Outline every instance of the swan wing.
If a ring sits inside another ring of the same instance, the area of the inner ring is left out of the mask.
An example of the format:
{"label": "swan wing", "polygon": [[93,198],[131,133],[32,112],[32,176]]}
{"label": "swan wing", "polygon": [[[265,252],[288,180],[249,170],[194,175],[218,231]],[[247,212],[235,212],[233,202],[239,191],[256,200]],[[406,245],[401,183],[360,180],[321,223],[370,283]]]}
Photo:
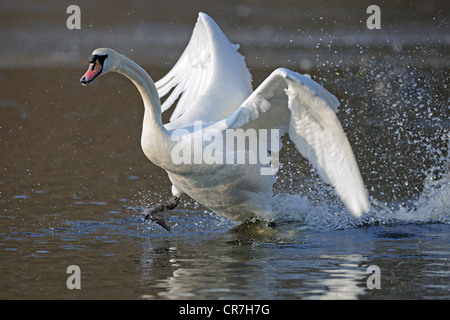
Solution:
{"label": "swan wing", "polygon": [[189,42],[186,48],[176,64],[163,78],[155,83],[160,97],[168,96],[161,108],[162,112],[168,110],[175,102],[179,98],[170,120],[171,123],[178,120],[177,128],[186,125],[192,125],[193,121],[200,120],[204,122],[210,122],[222,119],[234,112],[251,93],[251,76],[247,68],[243,57],[237,51],[239,46],[231,43],[212,19],[206,13],[199,13],[198,19]]}
{"label": "swan wing", "polygon": [[339,103],[335,96],[330,93],[311,78],[286,69],[281,68],[274,71],[246,100],[238,110],[224,120],[223,126],[232,129],[241,128],[245,130],[249,128],[260,129],[278,129],[283,132],[287,132],[301,154],[311,162],[325,182],[331,184],[344,203],[354,216],[358,217],[370,209],[369,201],[359,169],[349,142],[336,115]]}

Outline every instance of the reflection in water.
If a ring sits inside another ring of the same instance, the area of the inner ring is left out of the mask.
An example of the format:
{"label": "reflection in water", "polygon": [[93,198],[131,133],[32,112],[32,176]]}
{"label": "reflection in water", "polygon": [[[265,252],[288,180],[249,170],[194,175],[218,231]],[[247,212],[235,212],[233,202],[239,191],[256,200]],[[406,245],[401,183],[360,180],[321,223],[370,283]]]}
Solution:
{"label": "reflection in water", "polygon": [[346,262],[338,264],[337,269],[326,269],[322,272],[329,273],[329,276],[324,278],[321,284],[327,289],[317,295],[312,294],[309,298],[314,299],[357,299],[365,290],[364,286],[361,285],[366,281],[367,275],[363,270],[361,264],[368,259],[358,254],[352,254],[350,255],[323,255],[319,257],[322,259],[341,260]]}
{"label": "reflection in water", "polygon": [[[368,260],[359,254],[339,255],[320,255],[317,260],[313,258],[317,253],[308,244],[309,233],[300,228],[295,228],[291,225],[278,228],[268,229],[256,224],[235,227],[231,231],[205,237],[202,242],[197,244],[174,246],[180,239],[171,238],[164,247],[154,248],[152,241],[144,241],[143,246],[143,255],[141,259],[142,277],[150,286],[144,290],[143,298],[153,299],[157,298],[178,299],[194,298],[199,299],[255,299],[275,299],[287,296],[308,297],[314,299],[355,299],[364,294],[366,277],[364,264]],[[279,254],[274,254],[274,250],[279,250]]]}
{"label": "reflection in water", "polygon": [[184,299],[189,298],[203,299],[220,298],[234,298],[271,297],[270,288],[267,288],[267,277],[271,278],[272,267],[268,258],[254,248],[255,244],[248,241],[248,235],[243,233],[244,239],[236,239],[236,231],[230,232],[223,230],[216,234],[211,234],[188,245],[178,242],[191,240],[186,238],[182,239],[170,239],[167,247],[154,249],[151,241],[145,242],[142,261],[143,265],[143,278],[150,280],[153,285],[149,289],[150,293],[146,292],[143,297],[152,298]]}
{"label": "reflection in water", "polygon": [[[260,238],[249,241],[248,232],[222,230],[217,233],[208,233],[198,242],[191,242],[185,238],[190,230],[181,237],[170,237],[163,246],[160,241],[146,239],[142,244],[144,253],[140,259],[141,267],[142,298],[153,299],[286,299],[298,298],[307,299],[351,299],[404,297],[404,291],[410,292],[409,297],[420,297],[407,289],[423,287],[425,296],[430,297],[433,291],[441,297],[448,297],[448,287],[450,251],[437,244],[433,244],[429,239],[444,230],[446,225],[438,225],[430,228],[414,225],[391,227],[380,235],[378,227],[332,231],[316,232],[290,224],[265,234],[258,231],[259,226],[246,226],[255,230],[246,230]],[[366,283],[369,276],[366,269],[371,265],[380,266],[382,289],[369,290]],[[277,233],[287,233],[295,236],[277,240]]]}

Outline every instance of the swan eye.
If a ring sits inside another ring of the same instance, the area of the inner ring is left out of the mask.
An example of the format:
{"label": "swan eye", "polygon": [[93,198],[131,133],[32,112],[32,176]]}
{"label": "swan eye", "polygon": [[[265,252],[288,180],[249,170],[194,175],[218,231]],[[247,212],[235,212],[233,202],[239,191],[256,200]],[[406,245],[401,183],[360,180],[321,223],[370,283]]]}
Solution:
{"label": "swan eye", "polygon": [[94,62],[98,61],[102,67],[104,62],[108,56],[107,54],[103,55],[91,55],[88,60],[89,63],[96,63]]}

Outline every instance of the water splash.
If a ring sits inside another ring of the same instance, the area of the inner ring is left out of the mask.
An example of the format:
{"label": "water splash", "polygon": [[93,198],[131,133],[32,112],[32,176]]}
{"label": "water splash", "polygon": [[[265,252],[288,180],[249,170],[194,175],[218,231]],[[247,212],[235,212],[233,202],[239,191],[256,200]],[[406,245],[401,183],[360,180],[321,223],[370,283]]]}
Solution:
{"label": "water splash", "polygon": [[[337,96],[341,103],[338,115],[353,149],[371,199],[372,210],[360,219],[352,218],[329,186],[325,185],[307,162],[295,155],[297,151],[287,143],[284,153],[280,158],[283,163],[275,190],[274,212],[280,219],[298,221],[320,228],[342,228],[378,224],[417,223],[450,223],[449,164],[450,130],[449,103],[450,99],[448,90],[449,72],[444,56],[437,53],[430,57],[425,45],[418,46],[405,46],[391,54],[385,47],[367,47],[367,53],[356,55],[352,66],[341,66],[318,59],[318,75],[313,77]],[[426,62],[435,62],[440,59],[441,67],[436,68]]]}
{"label": "water splash", "polygon": [[[305,196],[295,194],[283,193],[275,194],[273,208],[276,220],[286,222],[298,222],[317,229],[339,229],[375,225],[399,225],[413,223],[419,224],[426,223],[443,223],[450,224],[450,175],[448,158],[445,167],[435,168],[430,169],[424,181],[424,187],[418,198],[400,201],[384,202],[370,196],[371,210],[360,218],[355,218],[344,208],[335,202],[327,201],[326,189],[321,191],[324,200],[320,203]],[[441,178],[436,180],[436,171],[441,172]]]}
{"label": "water splash", "polygon": [[367,222],[390,223],[450,223],[450,210],[448,209],[450,205],[450,175],[447,171],[445,177],[435,181],[432,175],[428,176],[425,181],[425,186],[418,199],[405,202],[395,205],[391,205],[381,204],[373,199],[374,207],[369,215],[365,218]]}

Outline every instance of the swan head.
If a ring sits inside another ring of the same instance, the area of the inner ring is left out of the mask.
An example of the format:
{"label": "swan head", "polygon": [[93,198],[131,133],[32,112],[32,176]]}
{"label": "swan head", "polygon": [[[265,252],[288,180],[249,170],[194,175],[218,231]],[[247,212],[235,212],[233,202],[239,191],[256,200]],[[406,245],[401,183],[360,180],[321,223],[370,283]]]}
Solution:
{"label": "swan head", "polygon": [[89,65],[88,69],[82,77],[81,76],[80,82],[85,85],[94,80],[97,76],[116,70],[118,65],[118,58],[117,60],[118,53],[112,49],[106,48],[99,48],[94,50],[92,54],[88,59]]}

